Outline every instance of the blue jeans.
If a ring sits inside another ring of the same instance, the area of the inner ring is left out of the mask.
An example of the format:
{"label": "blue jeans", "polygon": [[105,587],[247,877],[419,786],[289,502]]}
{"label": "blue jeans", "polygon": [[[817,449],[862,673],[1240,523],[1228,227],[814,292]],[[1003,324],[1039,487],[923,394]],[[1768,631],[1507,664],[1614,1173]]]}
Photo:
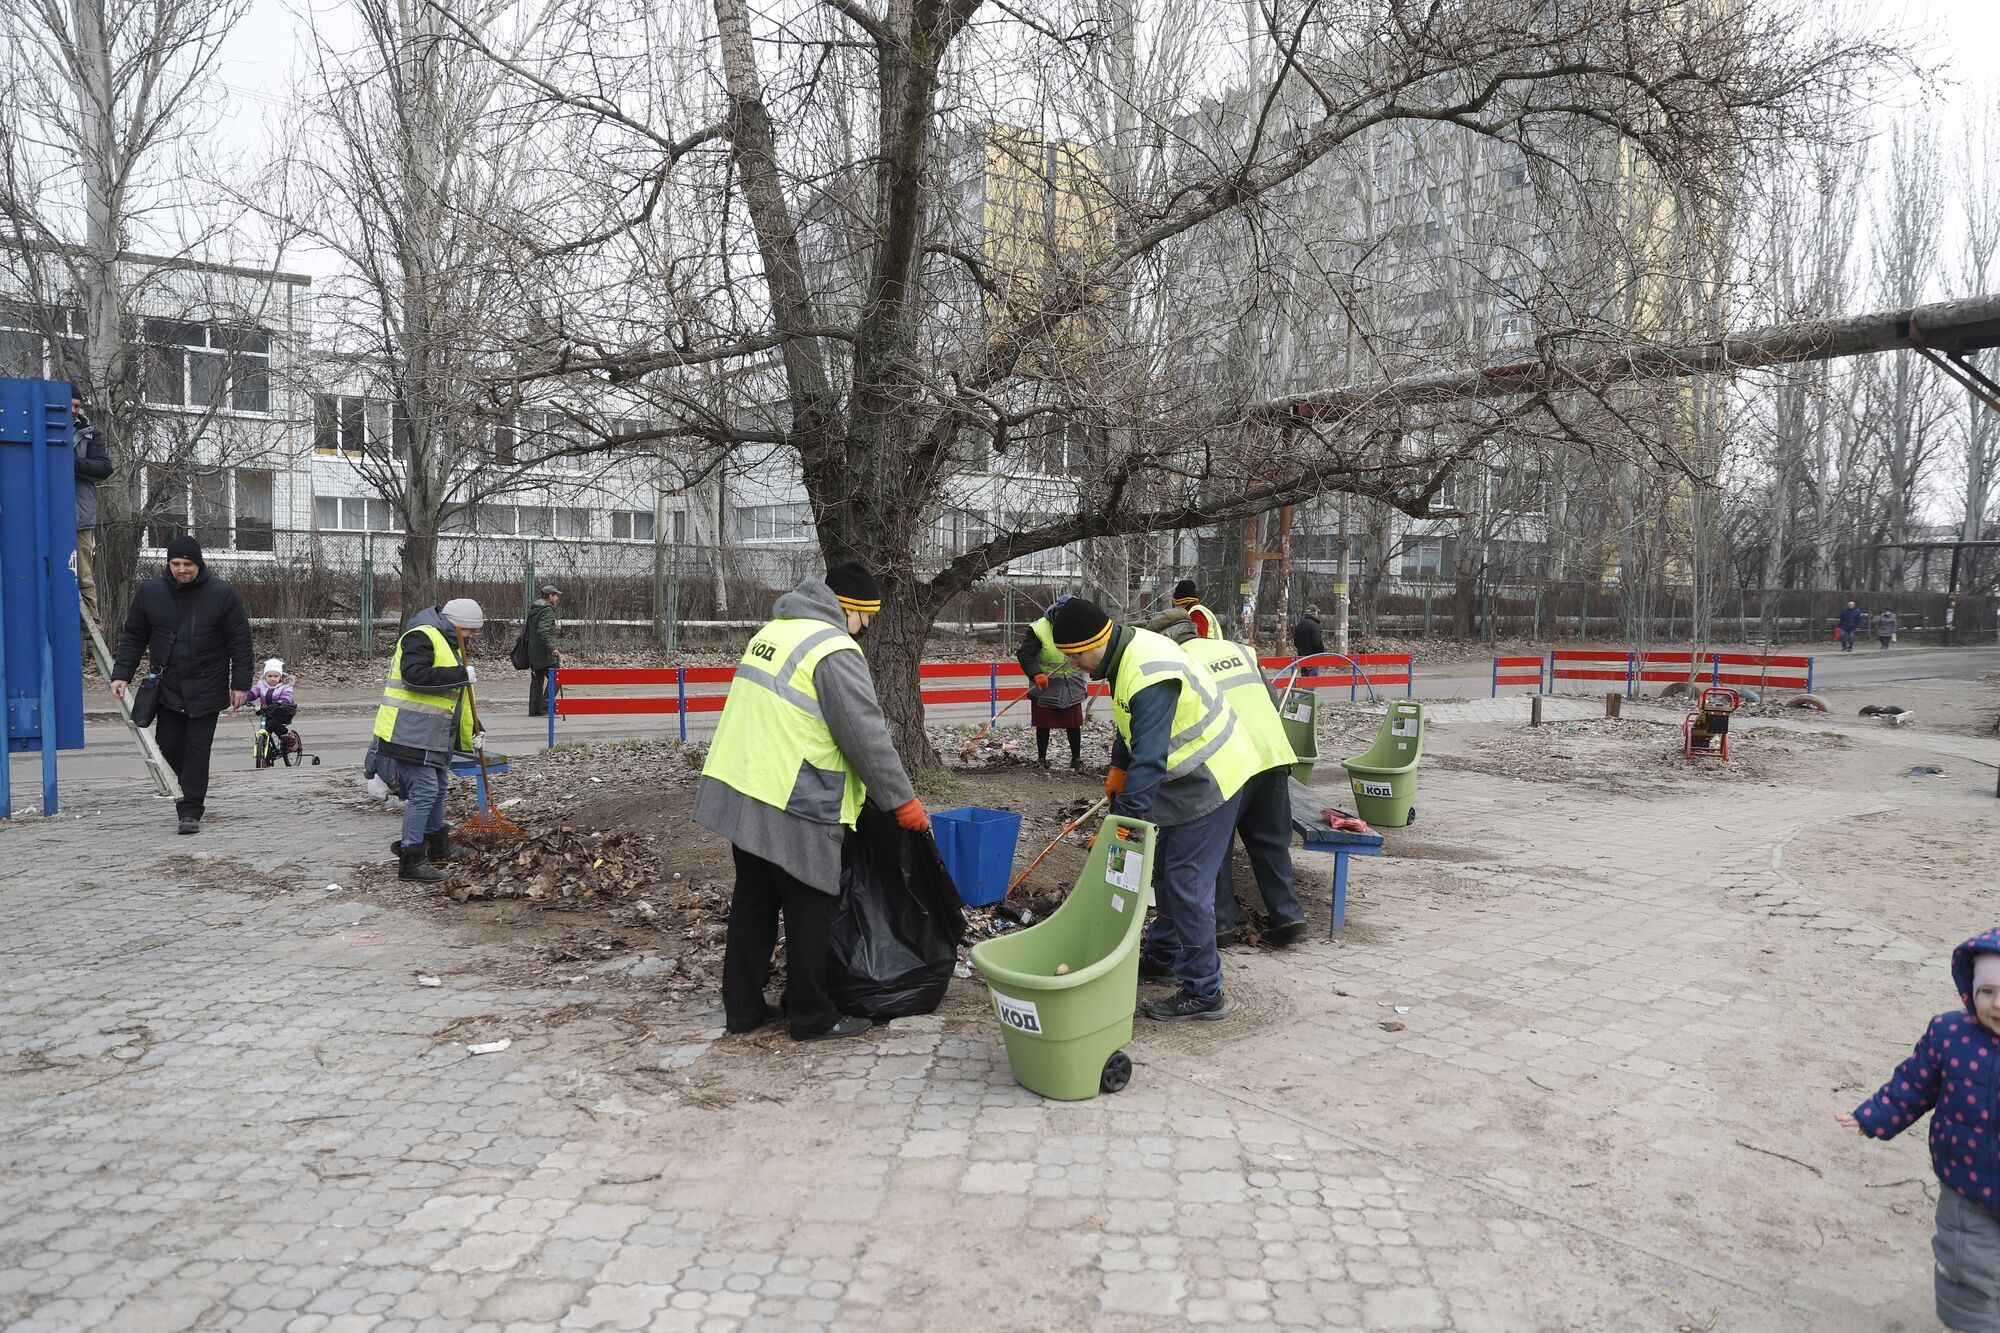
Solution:
{"label": "blue jeans", "polygon": [[[1239,793],[1240,809],[1235,832],[1242,842],[1273,927],[1302,922],[1304,913],[1296,893],[1291,852],[1292,829],[1289,785],[1290,769],[1279,767],[1254,776]],[[1219,934],[1237,926],[1237,903],[1227,842],[1215,884],[1215,927]]]}
{"label": "blue jeans", "polygon": [[445,823],[445,801],[449,775],[447,769],[406,762],[400,768],[400,785],[405,803],[402,819],[401,843],[407,847],[423,843],[429,835],[442,830]]}
{"label": "blue jeans", "polygon": [[1241,791],[1213,811],[1189,823],[1160,828],[1154,879],[1156,911],[1152,941],[1153,950],[1172,965],[1177,982],[1199,996],[1213,996],[1221,991],[1221,972],[1214,913],[1216,876],[1229,849],[1242,797]]}

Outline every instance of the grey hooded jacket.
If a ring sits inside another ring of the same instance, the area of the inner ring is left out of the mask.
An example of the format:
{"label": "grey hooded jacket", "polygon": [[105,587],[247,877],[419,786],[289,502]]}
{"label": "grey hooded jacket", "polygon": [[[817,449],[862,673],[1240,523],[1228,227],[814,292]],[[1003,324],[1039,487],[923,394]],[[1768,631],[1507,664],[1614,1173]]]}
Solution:
{"label": "grey hooded jacket", "polygon": [[[774,864],[804,884],[830,895],[838,895],[843,825],[819,823],[760,802],[709,776],[701,777],[693,808],[693,821],[744,850]],[[892,810],[916,797],[891,741],[864,655],[845,651],[828,654],[813,671],[814,685],[825,720],[837,746],[866,785],[868,801],[884,810]],[[812,577],[775,601],[772,619],[800,618],[816,620],[844,629],[846,623],[837,599],[822,579]]]}

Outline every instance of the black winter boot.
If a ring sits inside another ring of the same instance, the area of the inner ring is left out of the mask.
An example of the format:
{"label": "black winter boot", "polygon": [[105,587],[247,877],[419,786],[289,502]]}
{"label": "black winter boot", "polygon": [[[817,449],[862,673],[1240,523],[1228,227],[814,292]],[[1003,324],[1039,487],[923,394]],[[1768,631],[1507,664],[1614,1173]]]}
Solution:
{"label": "black winter boot", "polygon": [[467,850],[464,846],[451,842],[449,829],[441,829],[428,835],[425,845],[429,861],[433,864],[443,864],[460,858],[467,854]]}
{"label": "black winter boot", "polygon": [[448,877],[429,864],[426,858],[426,844],[404,846],[398,841],[394,846],[399,862],[399,880],[407,882],[428,883],[441,883]]}

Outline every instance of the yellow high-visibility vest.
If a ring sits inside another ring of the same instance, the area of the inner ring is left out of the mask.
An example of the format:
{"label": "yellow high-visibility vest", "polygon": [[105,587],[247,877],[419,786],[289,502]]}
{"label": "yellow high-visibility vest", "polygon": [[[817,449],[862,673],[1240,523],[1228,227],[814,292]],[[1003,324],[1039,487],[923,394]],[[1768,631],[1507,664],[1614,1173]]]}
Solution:
{"label": "yellow high-visibility vest", "polygon": [[867,790],[838,746],[825,722],[814,680],[815,666],[832,653],[862,650],[844,630],[810,618],[786,618],[770,621],[750,639],[733,679],[702,772],[750,798],[816,823],[854,826]]}
{"label": "yellow high-visibility vest", "polygon": [[1131,744],[1130,703],[1142,689],[1166,679],[1180,682],[1167,759],[1166,781],[1187,777],[1205,766],[1226,801],[1261,769],[1258,752],[1205,667],[1189,658],[1173,641],[1156,632],[1134,627],[1118,663],[1111,691],[1114,723],[1129,750]]}
{"label": "yellow high-visibility vest", "polygon": [[462,665],[448,637],[434,625],[419,623],[400,636],[388,672],[383,699],[374,721],[373,736],[406,749],[448,754],[454,750],[471,751],[473,732],[470,710],[465,708],[463,687],[432,691],[411,686],[402,679],[403,645],[408,633],[421,632],[432,641],[434,663],[443,669]]}
{"label": "yellow high-visibility vest", "polygon": [[1259,754],[1259,772],[1280,767],[1288,768],[1298,761],[1251,648],[1226,640],[1195,639],[1181,645],[1183,653],[1206,668]]}

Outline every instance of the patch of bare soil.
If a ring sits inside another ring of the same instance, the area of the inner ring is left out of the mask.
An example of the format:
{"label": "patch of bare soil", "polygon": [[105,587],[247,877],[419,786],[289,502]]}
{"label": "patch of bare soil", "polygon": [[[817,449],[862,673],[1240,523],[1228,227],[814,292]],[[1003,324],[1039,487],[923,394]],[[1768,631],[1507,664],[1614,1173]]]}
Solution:
{"label": "patch of bare soil", "polygon": [[[1863,815],[1806,831],[1784,848],[1783,870],[1816,898],[1843,907],[1881,925],[1944,950],[1993,925],[2000,917],[1982,892],[1992,883],[1995,848],[2000,846],[2000,800],[1991,809],[1946,805],[1938,808],[1902,809]],[[1912,784],[1941,784],[1939,775],[1908,778]]]}
{"label": "patch of bare soil", "polygon": [[1586,787],[1610,793],[1635,793],[1688,782],[1775,783],[1805,776],[1815,756],[1851,746],[1851,739],[1834,733],[1781,733],[1768,730],[1733,733],[1730,760],[1685,758],[1679,721],[1630,716],[1515,728],[1470,738],[1458,751],[1426,753],[1425,761],[1447,770],[1470,772],[1527,782]]}

